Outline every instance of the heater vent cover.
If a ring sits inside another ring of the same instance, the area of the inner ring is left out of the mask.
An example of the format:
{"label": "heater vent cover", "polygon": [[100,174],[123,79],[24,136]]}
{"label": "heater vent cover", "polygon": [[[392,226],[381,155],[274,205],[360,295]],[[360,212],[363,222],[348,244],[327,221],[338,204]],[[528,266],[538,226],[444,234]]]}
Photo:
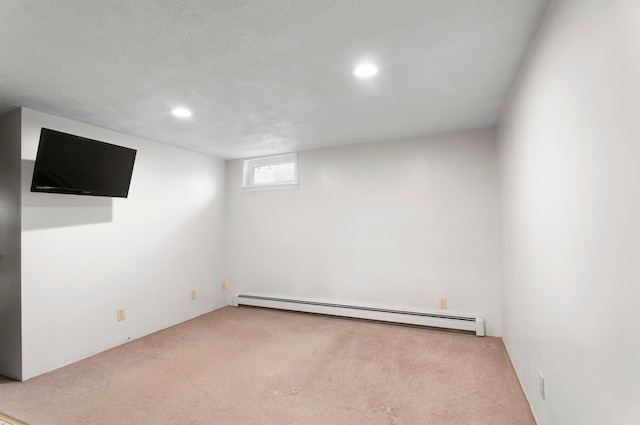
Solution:
{"label": "heater vent cover", "polygon": [[469,331],[475,332],[477,336],[485,336],[484,317],[476,315],[466,315],[462,314],[421,311],[400,310],[353,304],[341,304],[315,300],[283,298],[244,294],[238,294],[233,297],[232,306],[254,306],[337,316],[390,322]]}

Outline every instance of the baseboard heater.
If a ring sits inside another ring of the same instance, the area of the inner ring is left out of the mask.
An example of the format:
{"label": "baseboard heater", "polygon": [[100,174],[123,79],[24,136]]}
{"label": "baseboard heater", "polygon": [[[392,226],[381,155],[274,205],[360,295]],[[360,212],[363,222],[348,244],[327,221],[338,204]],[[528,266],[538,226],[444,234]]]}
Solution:
{"label": "baseboard heater", "polygon": [[397,323],[469,331],[475,332],[477,336],[485,336],[484,318],[482,316],[435,312],[398,310],[360,305],[352,305],[340,304],[311,300],[280,298],[242,294],[238,294],[233,297],[232,306],[252,306],[337,316],[381,321]]}

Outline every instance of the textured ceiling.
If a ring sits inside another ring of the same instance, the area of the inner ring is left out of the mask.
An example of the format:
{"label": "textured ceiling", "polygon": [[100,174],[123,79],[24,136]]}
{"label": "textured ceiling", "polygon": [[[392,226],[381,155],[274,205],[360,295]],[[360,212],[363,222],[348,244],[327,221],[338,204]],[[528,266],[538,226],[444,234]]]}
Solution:
{"label": "textured ceiling", "polygon": [[[21,106],[227,159],[417,136],[494,125],[549,1],[543,0],[269,0],[261,1],[213,0],[1,0],[0,5],[0,113]],[[380,70],[373,79],[359,80],[352,75],[353,67],[362,60],[376,61]],[[168,113],[176,105],[188,106],[195,115],[180,121]]]}

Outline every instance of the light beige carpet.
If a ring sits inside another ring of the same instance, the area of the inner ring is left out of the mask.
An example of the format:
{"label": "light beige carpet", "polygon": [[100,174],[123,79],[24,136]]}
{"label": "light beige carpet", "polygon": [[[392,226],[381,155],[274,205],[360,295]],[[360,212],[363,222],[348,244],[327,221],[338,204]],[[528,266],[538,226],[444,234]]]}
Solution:
{"label": "light beige carpet", "polygon": [[227,307],[22,383],[0,384],[0,411],[33,425],[116,424],[173,424],[188,425],[213,424],[396,425],[405,424],[464,425],[536,425],[500,339],[386,324],[262,309]]}

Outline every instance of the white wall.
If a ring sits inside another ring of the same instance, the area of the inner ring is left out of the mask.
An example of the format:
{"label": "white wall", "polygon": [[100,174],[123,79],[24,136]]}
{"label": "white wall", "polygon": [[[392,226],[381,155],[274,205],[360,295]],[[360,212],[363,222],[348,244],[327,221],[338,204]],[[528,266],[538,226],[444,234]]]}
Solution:
{"label": "white wall", "polygon": [[[503,300],[504,340],[539,425],[636,425],[640,423],[640,283],[640,3],[635,1],[579,1],[556,1],[551,7],[500,124],[503,208]],[[545,375],[546,401],[539,396],[537,372]]]}
{"label": "white wall", "polygon": [[299,152],[299,189],[241,192],[242,160],[228,162],[228,274],[232,292],[311,298],[348,303],[353,302],[388,307],[437,310],[439,297],[448,297],[449,311],[485,314],[488,334],[499,335],[501,327],[499,305],[499,220],[497,142],[494,129],[488,129],[427,138]]}
{"label": "white wall", "polygon": [[21,242],[20,223],[20,137],[21,125],[20,110],[16,109],[0,116],[0,374],[18,380],[22,378],[21,343],[21,299],[20,276],[20,246]]}
{"label": "white wall", "polygon": [[[22,109],[22,276],[23,378],[28,378],[109,348],[197,316],[227,304],[226,293],[220,292],[220,283],[225,277],[225,227],[224,223],[225,161],[218,159],[29,110]],[[40,131],[42,126],[131,148],[138,150],[128,198],[101,198],[28,192]],[[118,323],[115,311],[120,308],[126,308],[126,320]],[[198,291],[198,300],[190,301],[191,289]]]}

